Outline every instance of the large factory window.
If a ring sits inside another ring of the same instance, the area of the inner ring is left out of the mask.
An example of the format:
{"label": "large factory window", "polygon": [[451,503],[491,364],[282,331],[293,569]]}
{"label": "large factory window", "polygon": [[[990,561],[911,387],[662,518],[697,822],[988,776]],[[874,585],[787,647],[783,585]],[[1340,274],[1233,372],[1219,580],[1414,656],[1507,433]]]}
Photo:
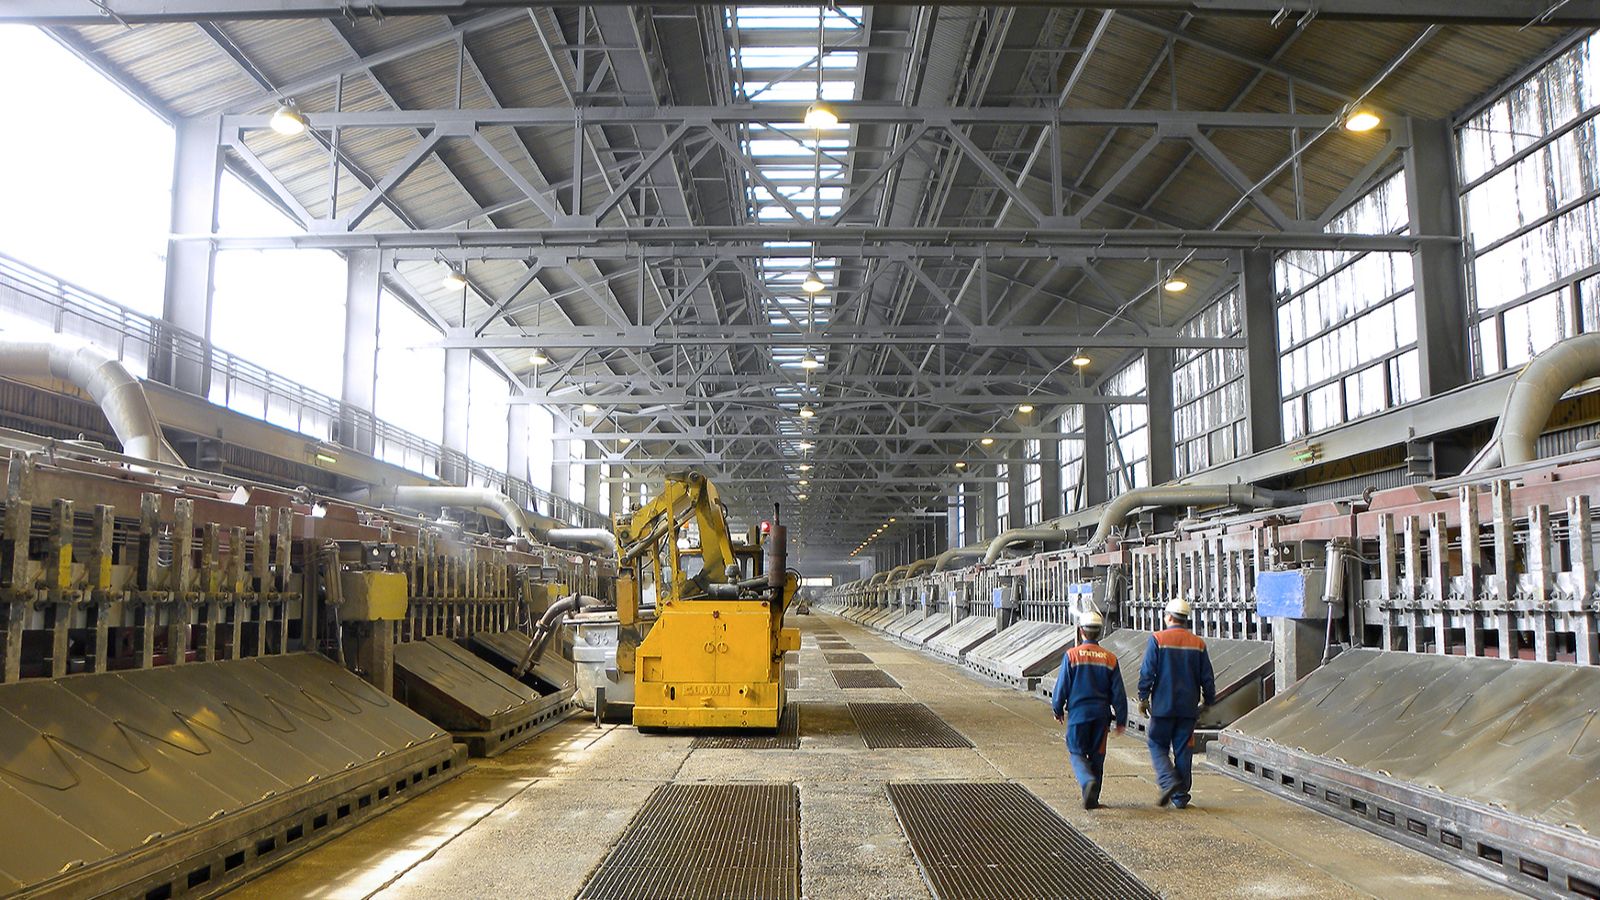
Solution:
{"label": "large factory window", "polygon": [[998,479],[997,488],[996,520],[997,526],[996,533],[1004,532],[1011,527],[1010,516],[1010,465],[1000,465],[995,468]]}
{"label": "large factory window", "polygon": [[174,131],[156,115],[37,28],[0,27],[0,101],[10,130],[0,147],[0,252],[103,295],[140,313],[156,316],[162,312],[174,142]]}
{"label": "large factory window", "polygon": [[472,460],[499,472],[504,472],[507,467],[509,441],[508,426],[508,402],[511,389],[505,378],[486,364],[474,358],[469,367],[469,390],[467,454]]}
{"label": "large factory window", "polygon": [[1477,362],[1483,375],[1520,365],[1542,350],[1575,333],[1600,331],[1600,146],[1596,117],[1600,112],[1600,39],[1591,34],[1465,121],[1458,132],[1466,234],[1468,238],[1476,323]]}
{"label": "large factory window", "polygon": [[[1284,438],[1289,441],[1420,397],[1411,256],[1405,253],[1337,251],[1293,251],[1282,254],[1276,262],[1276,283],[1283,296],[1278,312]],[[1328,233],[1406,234],[1409,219],[1402,172],[1383,181],[1327,224]]]}
{"label": "large factory window", "polygon": [[586,451],[585,442],[581,440],[569,440],[571,463],[568,467],[567,497],[576,504],[582,504],[585,498],[586,468],[580,461],[584,459]]}
{"label": "large factory window", "polygon": [[[1244,351],[1237,349],[1204,349],[1182,348],[1175,351],[1173,376],[1174,432],[1176,443],[1176,472],[1180,477],[1235,458],[1250,450],[1245,426]],[[1242,332],[1238,293],[1233,289],[1201,309],[1178,330],[1186,337],[1238,337]]]}
{"label": "large factory window", "polygon": [[529,479],[534,486],[547,492],[553,491],[554,416],[548,409],[540,404],[530,407],[528,418],[528,439]]}
{"label": "large factory window", "polygon": [[[216,346],[244,360],[333,398],[342,394],[347,274],[345,261],[333,251],[283,250],[232,250],[216,253],[211,339]],[[271,234],[297,228],[292,221],[230,173],[222,176],[219,198],[219,228],[226,233]],[[278,405],[272,404],[265,418],[290,428],[298,427],[293,422],[279,421]]]}
{"label": "large factory window", "polygon": [[1024,457],[1026,461],[1023,471],[1024,524],[1036,524],[1043,519],[1042,488],[1041,442],[1036,439],[1024,441]]}
{"label": "large factory window", "polygon": [[[376,368],[375,415],[381,420],[435,444],[442,441],[444,398],[444,349],[426,346],[440,340],[440,334],[434,326],[391,293],[385,291],[380,295]],[[377,453],[383,459],[418,471],[431,472],[431,460],[401,440],[381,442]]]}
{"label": "large factory window", "polygon": [[1059,427],[1062,435],[1079,435],[1075,437],[1063,437],[1060,441],[1059,451],[1062,500],[1061,509],[1064,514],[1074,512],[1083,507],[1083,490],[1085,451],[1085,442],[1082,436],[1085,406],[1074,405],[1066,408],[1059,420]]}
{"label": "large factory window", "polygon": [[952,537],[951,546],[962,546],[966,539],[968,521],[966,503],[967,487],[964,482],[956,485],[956,491],[953,497],[953,513],[955,520],[955,532]]}
{"label": "large factory window", "polygon": [[[1107,460],[1107,497],[1114,497],[1128,490],[1149,485],[1149,449],[1148,407],[1145,403],[1108,405],[1105,409],[1108,427]],[[1106,378],[1100,393],[1110,396],[1145,396],[1147,385],[1145,359],[1141,356]]]}

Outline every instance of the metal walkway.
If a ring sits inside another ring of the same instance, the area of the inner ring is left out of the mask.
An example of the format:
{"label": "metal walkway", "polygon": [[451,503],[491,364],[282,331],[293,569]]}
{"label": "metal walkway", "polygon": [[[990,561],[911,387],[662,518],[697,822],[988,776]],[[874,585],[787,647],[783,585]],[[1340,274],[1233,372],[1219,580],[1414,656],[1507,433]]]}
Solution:
{"label": "metal walkway", "polygon": [[1070,898],[1074,900],[1133,900],[1159,897],[1025,788],[1013,783],[905,783],[887,785],[888,795],[924,874],[938,900],[1008,900],[1012,898]]}

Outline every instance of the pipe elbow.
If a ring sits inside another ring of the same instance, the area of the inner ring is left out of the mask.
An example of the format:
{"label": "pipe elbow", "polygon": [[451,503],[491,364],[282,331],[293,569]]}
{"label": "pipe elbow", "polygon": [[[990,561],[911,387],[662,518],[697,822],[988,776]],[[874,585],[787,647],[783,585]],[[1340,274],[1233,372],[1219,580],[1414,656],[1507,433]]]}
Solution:
{"label": "pipe elbow", "polygon": [[989,565],[997,561],[1007,547],[1015,544],[1027,542],[1064,542],[1068,539],[1065,531],[1052,528],[1016,528],[1002,533],[989,543],[983,557],[983,564]]}

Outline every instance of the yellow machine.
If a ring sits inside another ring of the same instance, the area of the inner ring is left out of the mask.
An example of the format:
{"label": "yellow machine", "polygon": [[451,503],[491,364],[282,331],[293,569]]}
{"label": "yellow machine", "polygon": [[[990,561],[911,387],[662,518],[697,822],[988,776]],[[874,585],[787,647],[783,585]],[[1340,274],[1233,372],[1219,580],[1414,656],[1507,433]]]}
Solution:
{"label": "yellow machine", "polygon": [[[636,513],[616,520],[620,569],[616,592],[620,627],[617,668],[634,673],[633,724],[644,729],[715,728],[777,729],[784,705],[784,653],[799,649],[799,631],[783,627],[784,614],[798,587],[798,578],[787,570],[784,526],[774,521],[764,543],[764,554],[737,551],[730,537],[724,512],[714,487],[699,473],[669,474],[661,494]],[[630,639],[638,620],[641,598],[655,598],[655,622],[642,642]]]}

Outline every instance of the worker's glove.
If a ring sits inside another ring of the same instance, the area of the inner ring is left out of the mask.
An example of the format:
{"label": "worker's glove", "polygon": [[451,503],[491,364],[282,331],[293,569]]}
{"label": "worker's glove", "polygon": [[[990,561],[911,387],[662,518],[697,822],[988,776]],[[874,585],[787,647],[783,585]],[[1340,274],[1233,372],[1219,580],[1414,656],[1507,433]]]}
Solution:
{"label": "worker's glove", "polygon": [[1150,707],[1148,699],[1140,699],[1138,702],[1138,710],[1141,717],[1148,718],[1150,713],[1149,712]]}
{"label": "worker's glove", "polygon": [[1059,724],[1064,722],[1064,713],[1054,713],[1054,718]]}
{"label": "worker's glove", "polygon": [[1125,734],[1126,728],[1125,724],[1120,723],[1115,725],[1114,730],[1116,735],[1121,736]]}

